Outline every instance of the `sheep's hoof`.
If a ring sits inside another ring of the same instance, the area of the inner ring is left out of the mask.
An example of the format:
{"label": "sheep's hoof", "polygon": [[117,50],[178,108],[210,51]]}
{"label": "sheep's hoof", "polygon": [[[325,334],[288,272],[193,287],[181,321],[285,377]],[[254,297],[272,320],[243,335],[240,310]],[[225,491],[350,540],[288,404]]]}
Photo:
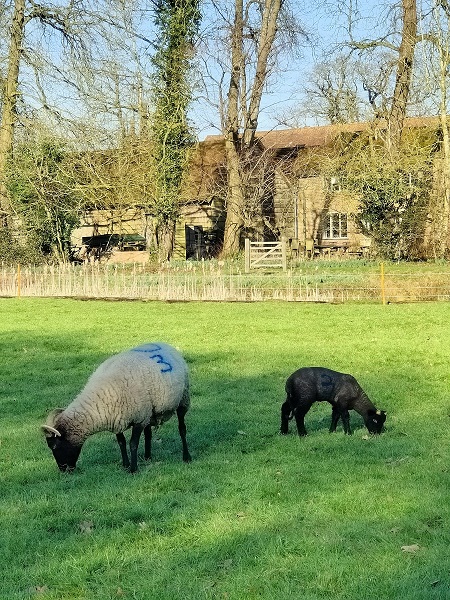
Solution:
{"label": "sheep's hoof", "polygon": [[183,462],[188,463],[192,462],[192,459],[190,455],[189,454],[184,456],[183,457]]}

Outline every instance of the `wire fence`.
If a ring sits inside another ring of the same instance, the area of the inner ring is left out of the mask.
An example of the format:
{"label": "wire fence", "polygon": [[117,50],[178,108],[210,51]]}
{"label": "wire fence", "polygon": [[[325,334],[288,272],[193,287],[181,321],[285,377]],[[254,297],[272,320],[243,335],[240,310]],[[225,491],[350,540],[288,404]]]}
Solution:
{"label": "wire fence", "polygon": [[157,300],[170,301],[253,301],[276,300],[304,302],[322,302],[339,303],[361,301],[392,303],[396,302],[445,301],[450,300],[450,271],[392,272],[377,264],[363,271],[346,271],[344,267],[332,271],[316,267],[307,273],[292,271],[284,273],[246,274],[237,269],[233,273],[213,266],[196,269],[176,269],[153,272],[144,264],[127,265],[94,263],[82,265],[30,266],[1,266],[0,271],[0,297],[54,297]]}

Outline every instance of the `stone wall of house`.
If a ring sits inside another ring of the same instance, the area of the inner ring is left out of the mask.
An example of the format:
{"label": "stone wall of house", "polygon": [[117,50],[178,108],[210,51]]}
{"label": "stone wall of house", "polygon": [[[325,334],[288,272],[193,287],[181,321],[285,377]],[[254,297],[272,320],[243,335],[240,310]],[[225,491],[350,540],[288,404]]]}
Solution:
{"label": "stone wall of house", "polygon": [[201,245],[198,252],[206,257],[210,256],[213,249],[212,247],[220,237],[224,227],[225,217],[223,203],[219,200],[214,199],[209,202],[190,203],[183,206],[181,210],[181,217],[177,223],[175,234],[174,259],[186,259],[186,228],[199,228],[203,233]]}
{"label": "stone wall of house", "polygon": [[272,223],[279,236],[283,236],[287,238],[294,238],[298,237],[296,229],[296,214],[298,202],[297,201],[297,189],[298,185],[296,181],[289,179],[284,173],[277,171],[274,178],[275,190],[273,197],[273,215],[266,216]]}
{"label": "stone wall of house", "polygon": [[145,235],[146,221],[145,216],[141,208],[130,208],[95,209],[85,212],[82,217],[80,226],[73,230],[71,238],[72,245],[77,246],[82,246],[82,237],[91,237],[96,235],[115,234],[136,234]]}
{"label": "stone wall of house", "polygon": [[347,242],[349,246],[359,247],[368,243],[367,238],[359,232],[352,216],[357,208],[357,200],[349,194],[340,190],[337,184],[334,189],[328,186],[322,177],[306,177],[289,180],[284,174],[277,174],[275,181],[274,212],[275,224],[281,235],[289,239],[298,239],[301,243],[306,239],[312,239],[321,242],[326,224],[327,214],[332,213],[345,213],[348,217]]}
{"label": "stone wall of house", "polygon": [[[145,214],[141,208],[130,208],[122,209],[116,208],[114,209],[94,209],[83,214],[80,226],[73,231],[71,238],[72,246],[81,247],[83,238],[91,237],[96,235],[115,234],[141,234],[151,243],[154,236],[155,225],[151,216]],[[223,231],[225,216],[222,203],[216,199],[209,202],[187,204],[181,207],[181,217],[177,223],[175,235],[175,258],[186,259],[186,226],[199,227],[205,232],[208,244]]]}

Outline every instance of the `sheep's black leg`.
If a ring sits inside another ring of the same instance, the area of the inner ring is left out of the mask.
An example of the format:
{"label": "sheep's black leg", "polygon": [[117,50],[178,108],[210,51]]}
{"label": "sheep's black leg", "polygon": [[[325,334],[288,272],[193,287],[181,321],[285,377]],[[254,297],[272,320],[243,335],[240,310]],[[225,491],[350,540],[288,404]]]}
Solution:
{"label": "sheep's black leg", "polygon": [[281,408],[281,425],[280,430],[281,434],[285,434],[284,435],[288,433],[288,428],[289,418],[291,414],[291,408],[289,403],[287,399],[282,405]]}
{"label": "sheep's black leg", "polygon": [[307,434],[304,423],[304,418],[310,407],[309,405],[308,407],[305,411],[303,408],[297,408],[294,414],[295,419],[298,433],[299,436],[306,436]]}
{"label": "sheep's black leg", "polygon": [[144,458],[147,460],[151,460],[151,448],[152,436],[151,425],[147,425],[144,429],[145,449],[144,454]]}
{"label": "sheep's black leg", "polygon": [[130,466],[130,464],[128,456],[125,437],[123,433],[119,433],[115,435],[121,452],[123,466],[127,470]]}
{"label": "sheep's black leg", "polygon": [[349,411],[347,410],[343,410],[341,414],[342,419],[344,428],[344,433],[349,435],[353,435],[350,427],[350,418]]}
{"label": "sheep's black leg", "polygon": [[330,429],[329,428],[330,433],[336,431],[336,428],[339,420],[341,416],[340,410],[336,406],[332,406],[332,415]]}
{"label": "sheep's black leg", "polygon": [[140,437],[143,429],[142,425],[138,424],[137,425],[133,425],[132,429],[132,433],[130,441],[130,453],[131,459],[130,472],[133,473],[137,471],[137,454],[139,443]]}
{"label": "sheep's black leg", "polygon": [[188,409],[184,406],[180,405],[177,409],[177,413],[179,429],[179,433],[182,441],[183,453],[183,462],[191,462],[191,457],[188,448],[186,440],[186,427],[184,417]]}

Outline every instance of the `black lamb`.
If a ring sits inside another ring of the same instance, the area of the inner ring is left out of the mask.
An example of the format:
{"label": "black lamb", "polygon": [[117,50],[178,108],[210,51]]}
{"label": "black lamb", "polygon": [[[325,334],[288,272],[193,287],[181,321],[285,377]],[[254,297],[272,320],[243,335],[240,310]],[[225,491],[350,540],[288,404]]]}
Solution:
{"label": "black lamb", "polygon": [[287,400],[281,406],[281,434],[287,434],[289,419],[295,418],[299,437],[307,434],[304,423],[304,418],[314,402],[328,401],[332,406],[332,415],[330,432],[335,432],[340,417],[342,420],[345,433],[351,435],[349,410],[354,410],[361,415],[369,432],[373,434],[381,434],[386,417],[386,413],[377,409],[352,375],[340,373],[323,367],[305,367],[294,372],[286,381]]}

